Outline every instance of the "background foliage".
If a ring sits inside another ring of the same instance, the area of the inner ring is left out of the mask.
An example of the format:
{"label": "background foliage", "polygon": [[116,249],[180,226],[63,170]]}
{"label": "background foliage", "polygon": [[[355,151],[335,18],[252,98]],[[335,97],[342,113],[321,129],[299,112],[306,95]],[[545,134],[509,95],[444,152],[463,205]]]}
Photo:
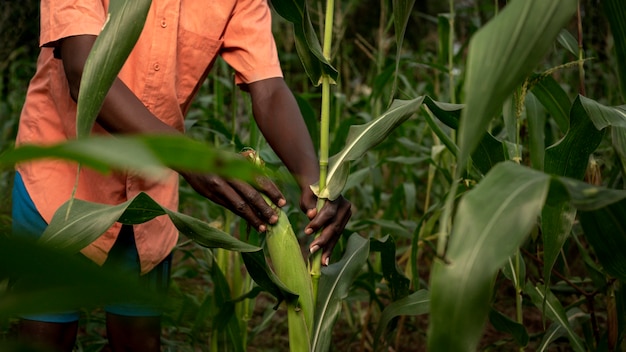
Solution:
{"label": "background foliage", "polygon": [[[405,352],[426,344],[428,317],[422,303],[428,300],[421,289],[429,288],[430,270],[437,256],[437,230],[443,207],[457,171],[451,146],[442,136],[453,136],[458,125],[440,124],[441,116],[432,105],[399,127],[391,137],[352,165],[345,194],[356,207],[348,230],[379,241],[372,244],[372,255],[343,303],[345,308],[335,328],[333,349],[370,350],[379,342]],[[400,63],[395,97],[406,99],[428,96],[439,102],[465,103],[466,60],[470,38],[504,7],[505,1],[454,1],[454,15],[446,3],[439,1],[417,1],[410,16],[399,58],[396,54],[392,1],[367,2],[347,0],[336,3],[335,36],[332,61],[339,73],[332,100],[331,156],[342,148],[350,125],[367,123],[384,111],[391,99],[396,59]],[[533,226],[529,237],[524,237],[519,255],[507,259],[511,265],[496,276],[488,322],[478,346],[482,349],[511,349],[526,345],[530,351],[546,346],[595,350],[610,349],[611,334],[622,335],[621,324],[611,325],[615,320],[623,322],[622,292],[617,284],[619,265],[614,269],[601,259],[611,255],[589,247],[592,239],[581,235],[601,226],[620,226],[621,222],[610,224],[611,214],[622,214],[623,201],[608,208],[604,219],[579,222],[571,215],[571,228],[556,246],[548,246],[539,227]],[[514,99],[504,104],[502,116],[489,122],[488,131],[510,151],[504,158],[521,157],[522,164],[542,165],[546,161],[535,152],[560,141],[570,124],[570,101],[576,109],[585,109],[576,94],[581,93],[606,106],[622,105],[613,36],[598,0],[585,0],[580,3],[584,68],[583,80],[576,64],[554,70],[534,87],[521,118],[509,123],[517,111]],[[177,247],[171,294],[172,303],[165,318],[165,346],[176,351],[207,348],[209,341],[229,338],[215,331],[219,306],[250,284],[233,273],[220,278],[212,265],[217,254],[186,241]],[[219,60],[188,115],[188,136],[234,151],[249,145],[260,151],[269,166],[278,172],[280,182],[291,204],[286,210],[295,229],[302,229],[306,220],[296,207],[297,188],[262,140],[251,119],[248,98],[234,87],[231,70]],[[37,0],[0,3],[0,71],[0,152],[12,146],[16,131],[16,125],[28,80],[33,73],[37,50]],[[275,34],[287,81],[294,92],[316,142],[320,92],[310,82],[296,53],[291,25],[275,15]],[[247,320],[249,350],[286,350],[285,312],[273,310],[274,299],[264,294],[237,308]],[[598,145],[590,150],[590,164],[580,174],[589,184],[624,189],[623,159],[608,132],[598,136]],[[181,187],[181,211],[241,237],[248,234],[246,226],[199,196],[183,183]],[[565,26],[570,36],[561,35],[533,70],[539,73],[579,59],[576,17]],[[105,345],[101,310],[86,310],[81,325],[80,350],[98,350]],[[10,192],[13,174],[4,170],[0,175],[0,228],[5,235],[10,224]],[[518,190],[514,178],[522,173],[499,168],[504,184],[486,184],[501,192]],[[324,5],[323,1],[307,1],[314,27],[320,28]],[[553,205],[559,214],[573,214],[561,201],[543,207],[543,218]],[[550,200],[565,189],[540,176],[540,183],[550,182]],[[569,147],[577,147],[577,141],[590,139],[593,131],[582,129]],[[3,336],[11,335],[12,319],[0,321]],[[459,185],[460,194],[473,187],[478,178],[467,177],[468,183]],[[441,110],[458,119],[459,107],[446,105]],[[227,281],[232,292],[218,293],[218,280]],[[532,139],[535,122],[543,132],[543,139]],[[530,104],[539,100],[538,111],[550,110],[533,116]],[[513,323],[521,308],[523,324]],[[400,271],[385,272],[392,262]],[[544,246],[557,249],[552,255],[544,251]],[[554,102],[554,110],[545,105],[547,100]],[[543,120],[534,121],[532,117],[545,115]],[[546,94],[557,90],[561,96]],[[514,145],[523,145],[520,154]],[[544,264],[549,258],[554,268]],[[450,17],[455,31],[450,32]],[[544,159],[552,158],[547,150]]]}

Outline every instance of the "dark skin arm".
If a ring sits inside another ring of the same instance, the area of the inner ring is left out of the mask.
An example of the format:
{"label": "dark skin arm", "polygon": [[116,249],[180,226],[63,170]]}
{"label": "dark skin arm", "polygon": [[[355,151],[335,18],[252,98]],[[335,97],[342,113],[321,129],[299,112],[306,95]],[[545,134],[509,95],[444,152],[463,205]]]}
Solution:
{"label": "dark skin arm", "polygon": [[[319,213],[315,210],[316,197],[307,186],[317,181],[317,160],[307,131],[294,98],[281,78],[262,81],[250,84],[249,89],[252,97],[255,117],[261,130],[273,149],[297,179],[302,191],[300,206],[311,220],[304,232],[310,234],[323,227],[322,236],[311,244],[312,251],[324,247],[322,263],[326,264],[332,250],[350,216],[350,203],[341,198],[333,202],[328,202]],[[246,183],[234,180],[226,180],[211,174],[201,174],[178,171],[198,193],[236,213],[261,232],[266,230],[266,224],[274,224],[277,220],[277,215],[272,208],[265,203],[258,190]],[[140,133],[163,134],[180,134],[181,132],[166,124],[153,115],[121,80],[116,79],[106,97],[98,117],[97,122],[109,132],[115,134],[136,134]],[[72,98],[77,101],[81,77],[87,57],[97,36],[82,35],[65,38],[60,43],[60,51]],[[263,182],[257,187],[278,206],[285,206],[285,198],[272,182]],[[276,106],[283,107],[282,109],[271,109]]]}
{"label": "dark skin arm", "polygon": [[313,241],[310,245],[311,253],[323,247],[322,264],[327,265],[332,251],[351,215],[351,204],[341,196],[334,201],[327,201],[318,213],[316,209],[317,198],[309,186],[317,182],[319,177],[319,163],[309,134],[294,97],[282,78],[272,78],[248,84],[248,88],[252,99],[253,113],[258,126],[272,148],[297,180],[301,191],[300,207],[312,221],[305,227],[305,234],[310,235],[322,228],[321,236]]}

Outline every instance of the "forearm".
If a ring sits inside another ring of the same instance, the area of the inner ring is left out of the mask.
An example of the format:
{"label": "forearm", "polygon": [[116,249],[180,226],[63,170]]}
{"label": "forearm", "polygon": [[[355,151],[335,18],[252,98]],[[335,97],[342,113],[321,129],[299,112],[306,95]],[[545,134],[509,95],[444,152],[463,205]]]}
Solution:
{"label": "forearm", "polygon": [[[171,134],[180,132],[174,128],[164,123],[151,113],[136,96],[120,79],[116,78],[104,101],[96,121],[109,132],[120,134],[153,133]],[[82,74],[87,57],[96,38],[95,36],[82,35],[63,39],[61,43],[61,55],[72,98],[77,102]]]}
{"label": "forearm", "polygon": [[253,83],[249,85],[255,119],[261,131],[271,147],[296,179],[302,190],[319,180],[319,166],[317,156],[314,147],[298,106],[294,97],[282,78],[274,78],[267,80]]}

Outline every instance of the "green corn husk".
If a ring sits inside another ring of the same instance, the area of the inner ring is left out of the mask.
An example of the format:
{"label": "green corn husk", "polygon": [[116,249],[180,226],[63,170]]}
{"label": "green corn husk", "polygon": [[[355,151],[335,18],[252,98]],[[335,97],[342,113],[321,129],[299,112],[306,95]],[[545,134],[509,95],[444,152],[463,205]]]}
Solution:
{"label": "green corn husk", "polygon": [[[297,301],[287,302],[290,352],[310,351],[310,332],[313,326],[314,312],[314,305],[313,290],[310,275],[301,252],[300,246],[286,214],[276,207],[279,218],[276,224],[268,226],[265,243],[275,273],[287,288],[299,295]],[[258,166],[262,166],[263,162],[255,151],[249,150],[243,154]],[[272,204],[270,200],[264,196],[267,203]]]}

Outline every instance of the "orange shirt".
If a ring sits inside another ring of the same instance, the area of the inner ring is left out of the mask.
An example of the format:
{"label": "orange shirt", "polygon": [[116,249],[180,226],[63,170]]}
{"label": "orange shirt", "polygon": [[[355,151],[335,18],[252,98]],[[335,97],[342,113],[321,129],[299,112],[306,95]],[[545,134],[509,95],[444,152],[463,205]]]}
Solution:
{"label": "orange shirt", "polygon": [[[145,26],[137,43],[118,76],[135,94],[153,114],[166,123],[182,131],[184,127],[183,119],[197,90],[205,79],[217,55],[221,55],[236,72],[236,83],[248,83],[282,75],[271,30],[271,16],[266,0],[231,0],[209,1],[185,0],[153,0]],[[61,38],[82,34],[99,35],[105,21],[109,0],[41,0],[41,51],[37,64],[37,72],[30,83],[20,122],[16,144],[50,144],[75,137],[76,103],[71,99],[61,60],[54,57],[54,48]],[[178,175],[172,171],[164,179],[154,180],[143,179],[127,171],[104,175],[82,168],[76,195],[78,199],[107,204],[119,204],[144,191],[166,208],[176,209],[178,205]],[[20,164],[17,168],[34,203],[45,220],[49,223],[57,208],[70,198],[76,180],[77,164],[54,160],[47,160]],[[133,227],[143,273],[149,271],[170,253],[177,241],[178,233],[166,215]],[[117,237],[121,224],[116,224],[92,244],[82,250],[83,254],[100,264],[104,262]],[[93,133],[107,133],[96,124]]]}

